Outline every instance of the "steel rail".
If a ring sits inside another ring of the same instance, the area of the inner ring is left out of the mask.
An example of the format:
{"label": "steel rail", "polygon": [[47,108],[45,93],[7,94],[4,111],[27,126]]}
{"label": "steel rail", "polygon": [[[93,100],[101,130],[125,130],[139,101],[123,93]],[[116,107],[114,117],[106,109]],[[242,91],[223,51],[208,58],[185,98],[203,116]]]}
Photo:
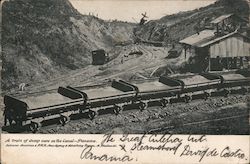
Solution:
{"label": "steel rail", "polygon": [[[231,119],[238,118],[246,117],[246,116],[250,117],[250,114],[240,114],[242,115],[230,116],[224,117],[212,119],[200,121],[196,121],[192,122],[184,123],[180,125],[178,125],[178,127],[185,126],[190,126],[199,124],[203,124],[206,123],[219,121]],[[161,128],[157,128],[149,130],[148,133],[152,133],[161,131],[168,130],[175,128],[177,126],[172,125],[167,127]]]}

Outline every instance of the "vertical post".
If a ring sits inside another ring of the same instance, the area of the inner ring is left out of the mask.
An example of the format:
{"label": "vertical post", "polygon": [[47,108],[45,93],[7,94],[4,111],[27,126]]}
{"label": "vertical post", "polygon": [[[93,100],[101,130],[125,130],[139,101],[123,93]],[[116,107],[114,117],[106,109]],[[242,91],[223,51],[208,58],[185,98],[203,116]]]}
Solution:
{"label": "vertical post", "polygon": [[188,46],[184,45],[184,50],[185,60],[186,62],[186,53],[187,47]]}
{"label": "vertical post", "polygon": [[227,66],[227,70],[229,70],[229,58],[228,51],[226,51],[226,58]]}
{"label": "vertical post", "polygon": [[223,19],[222,24],[222,33],[224,34],[225,23]]}
{"label": "vertical post", "polygon": [[218,35],[219,32],[219,27],[217,22],[216,27],[216,31]]}
{"label": "vertical post", "polygon": [[208,72],[212,71],[211,70],[211,60],[210,49],[210,45],[208,48]]}

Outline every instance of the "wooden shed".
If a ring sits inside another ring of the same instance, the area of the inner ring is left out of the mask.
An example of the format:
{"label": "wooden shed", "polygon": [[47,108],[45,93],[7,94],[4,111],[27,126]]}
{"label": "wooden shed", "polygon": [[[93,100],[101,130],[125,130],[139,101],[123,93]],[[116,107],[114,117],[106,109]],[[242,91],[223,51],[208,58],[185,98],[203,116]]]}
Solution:
{"label": "wooden shed", "polygon": [[184,45],[185,56],[189,56],[189,62],[195,64],[198,71],[202,72],[206,71],[215,70],[232,69],[236,69],[244,67],[249,67],[250,55],[250,38],[236,31],[226,34],[222,36],[221,35],[217,35],[216,30],[203,30],[199,34],[195,34],[191,36],[180,41],[180,43]]}

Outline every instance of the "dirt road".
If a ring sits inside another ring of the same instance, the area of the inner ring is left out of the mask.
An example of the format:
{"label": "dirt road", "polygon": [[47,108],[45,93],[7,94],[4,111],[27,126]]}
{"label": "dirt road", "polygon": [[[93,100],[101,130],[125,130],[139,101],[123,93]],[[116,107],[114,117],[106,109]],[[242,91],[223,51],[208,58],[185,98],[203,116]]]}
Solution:
{"label": "dirt road", "polygon": [[[100,66],[96,66],[90,65],[84,68],[72,71],[65,75],[45,82],[46,83],[41,83],[31,84],[31,86],[26,88],[27,90],[21,93],[24,94],[27,92],[37,92],[45,90],[57,89],[60,86],[72,85],[73,86],[83,86],[88,85],[99,84],[107,81],[114,78],[123,78],[124,80],[128,80],[132,77],[139,73],[143,73],[147,70],[150,73],[156,68],[160,66],[169,65],[175,65],[182,60],[181,58],[173,59],[165,59],[166,56],[169,49],[164,47],[157,47],[142,45],[128,45],[130,46],[123,47],[121,51],[116,58],[112,60],[104,65]],[[136,49],[144,53],[141,55],[127,55]]]}

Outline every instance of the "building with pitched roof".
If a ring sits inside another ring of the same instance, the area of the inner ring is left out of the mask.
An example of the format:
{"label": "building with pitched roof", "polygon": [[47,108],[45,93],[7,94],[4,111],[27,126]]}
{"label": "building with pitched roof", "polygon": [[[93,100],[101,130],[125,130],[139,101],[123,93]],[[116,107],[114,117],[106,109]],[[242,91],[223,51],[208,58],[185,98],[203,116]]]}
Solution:
{"label": "building with pitched roof", "polygon": [[[210,23],[216,24],[215,29],[207,29],[186,38],[180,41],[179,42],[183,45],[185,53],[185,57],[189,57],[188,63],[195,64],[198,72],[204,72],[213,70],[234,69],[245,67],[249,67],[250,55],[250,39],[248,35],[244,35],[239,31],[240,27],[232,31],[223,27],[229,25],[224,23],[230,17],[234,14],[229,14],[218,17]],[[221,31],[219,27],[217,25],[222,22],[222,28],[225,29]]]}

